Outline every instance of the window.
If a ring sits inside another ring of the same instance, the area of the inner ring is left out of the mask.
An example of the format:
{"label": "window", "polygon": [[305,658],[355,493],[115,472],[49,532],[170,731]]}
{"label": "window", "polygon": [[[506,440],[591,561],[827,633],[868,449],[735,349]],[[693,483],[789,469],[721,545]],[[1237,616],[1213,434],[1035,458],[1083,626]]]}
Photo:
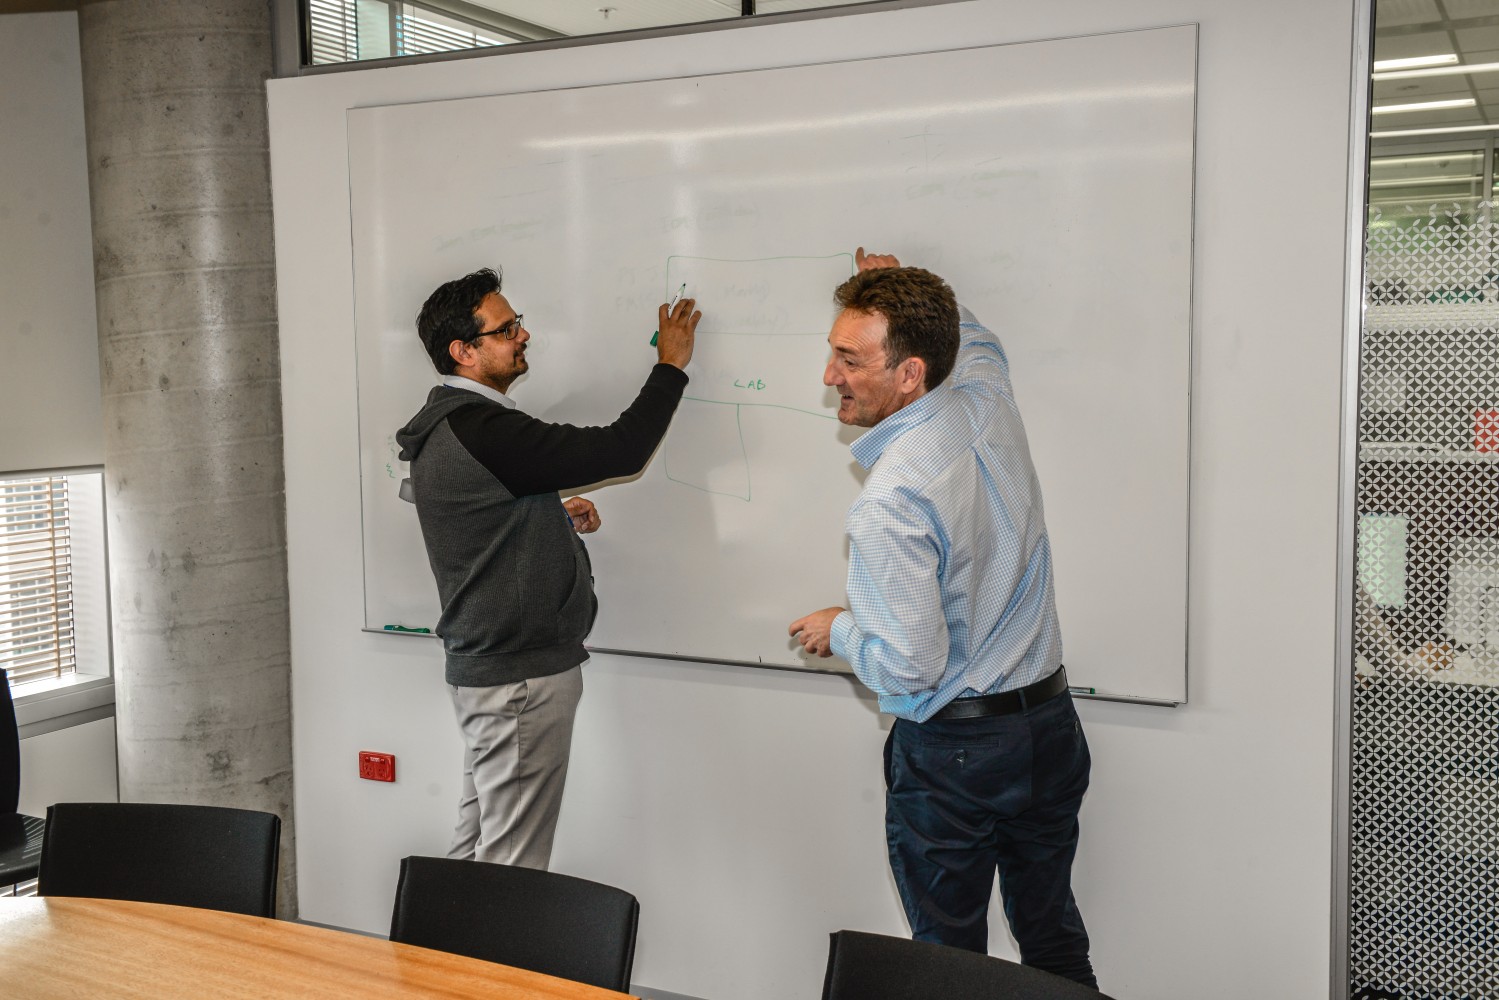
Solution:
{"label": "window", "polygon": [[0,479],[0,664],[14,685],[64,681],[79,673],[108,673],[103,545],[102,476],[97,472]]}
{"label": "window", "polygon": [[481,48],[553,35],[529,31],[504,34],[493,27],[466,21],[412,4],[385,0],[312,0],[309,6],[311,64],[317,65]]}
{"label": "window", "polygon": [[317,66],[485,48],[493,46],[734,19],[752,14],[781,14],[795,11],[851,5],[859,0],[655,0],[650,4],[559,3],[554,0],[420,0],[414,3],[400,0],[308,0],[302,25],[308,65]]}

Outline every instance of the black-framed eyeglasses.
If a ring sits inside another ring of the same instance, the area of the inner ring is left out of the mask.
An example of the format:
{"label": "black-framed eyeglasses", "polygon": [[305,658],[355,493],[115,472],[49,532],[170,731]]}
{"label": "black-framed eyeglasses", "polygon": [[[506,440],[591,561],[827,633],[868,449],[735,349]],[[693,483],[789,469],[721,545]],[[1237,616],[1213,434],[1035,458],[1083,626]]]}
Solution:
{"label": "black-framed eyeglasses", "polygon": [[524,313],[517,313],[515,317],[492,330],[479,332],[467,342],[472,343],[485,336],[500,336],[507,341],[513,340],[524,325]]}

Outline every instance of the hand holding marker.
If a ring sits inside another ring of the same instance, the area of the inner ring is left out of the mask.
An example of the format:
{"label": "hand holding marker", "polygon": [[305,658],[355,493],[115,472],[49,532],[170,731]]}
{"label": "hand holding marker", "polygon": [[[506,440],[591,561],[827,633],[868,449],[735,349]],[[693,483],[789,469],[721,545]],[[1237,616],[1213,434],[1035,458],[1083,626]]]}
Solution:
{"label": "hand holding marker", "polygon": [[[667,307],[667,312],[670,313],[685,293],[686,284],[684,281],[670,300]],[[659,333],[659,329],[654,332],[650,341],[650,346],[655,347],[658,341]]]}
{"label": "hand holding marker", "polygon": [[663,302],[658,308],[658,326],[656,336],[652,338],[657,357],[657,364],[664,364],[685,371],[692,360],[695,342],[695,332],[702,315],[696,308],[696,300],[687,294],[685,281],[669,303]]}

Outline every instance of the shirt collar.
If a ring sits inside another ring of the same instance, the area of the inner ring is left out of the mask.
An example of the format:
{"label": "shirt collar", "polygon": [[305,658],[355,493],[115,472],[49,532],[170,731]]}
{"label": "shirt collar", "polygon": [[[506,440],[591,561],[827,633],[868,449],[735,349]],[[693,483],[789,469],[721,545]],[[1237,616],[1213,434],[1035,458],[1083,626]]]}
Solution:
{"label": "shirt collar", "polygon": [[944,384],[925,393],[915,401],[883,419],[851,444],[851,451],[856,460],[866,469],[872,467],[890,444],[907,431],[927,421],[932,417],[940,403],[933,400],[948,387]]}
{"label": "shirt collar", "polygon": [[509,408],[515,408],[516,404],[508,396],[492,387],[460,375],[450,374],[443,378],[443,386],[471,391],[482,395],[491,400]]}

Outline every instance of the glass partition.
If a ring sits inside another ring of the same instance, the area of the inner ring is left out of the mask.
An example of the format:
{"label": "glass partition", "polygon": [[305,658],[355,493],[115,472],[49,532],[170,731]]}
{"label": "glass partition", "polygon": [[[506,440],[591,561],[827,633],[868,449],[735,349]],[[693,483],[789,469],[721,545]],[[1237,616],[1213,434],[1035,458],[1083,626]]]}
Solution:
{"label": "glass partition", "polygon": [[1374,6],[1375,38],[1362,330],[1360,342],[1347,891],[1347,995],[1351,1000],[1470,999],[1499,996],[1494,929],[1499,926],[1499,588],[1499,237],[1494,220],[1494,139],[1499,131],[1499,0],[1438,4],[1380,0]]}
{"label": "glass partition", "polygon": [[1471,222],[1480,202],[1491,199],[1491,189],[1485,185],[1490,173],[1486,167],[1488,158],[1484,149],[1477,148],[1448,152],[1415,153],[1404,155],[1376,155],[1371,157],[1369,183],[1370,225],[1376,229],[1397,226],[1408,227],[1416,219],[1429,218],[1434,206],[1442,216],[1451,215]]}

